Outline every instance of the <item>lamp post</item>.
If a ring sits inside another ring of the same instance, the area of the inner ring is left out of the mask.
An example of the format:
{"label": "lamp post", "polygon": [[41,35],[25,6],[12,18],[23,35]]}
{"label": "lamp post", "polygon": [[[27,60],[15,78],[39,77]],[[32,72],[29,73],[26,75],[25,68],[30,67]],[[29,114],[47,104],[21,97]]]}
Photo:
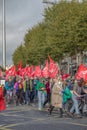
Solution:
{"label": "lamp post", "polygon": [[6,27],[5,14],[5,0],[1,0],[3,1],[2,4],[3,2],[2,15],[2,32],[3,30],[2,37],[2,62],[3,64],[2,65],[5,70],[6,68]]}

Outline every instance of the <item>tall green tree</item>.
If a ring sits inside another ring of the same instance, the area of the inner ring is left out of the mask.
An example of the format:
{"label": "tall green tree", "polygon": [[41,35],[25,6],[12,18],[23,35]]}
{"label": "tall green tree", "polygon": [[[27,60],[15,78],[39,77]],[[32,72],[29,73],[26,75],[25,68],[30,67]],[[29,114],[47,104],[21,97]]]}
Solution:
{"label": "tall green tree", "polygon": [[13,60],[16,65],[17,65],[20,59],[21,61],[22,59],[24,67],[27,64],[31,65],[31,64],[35,65],[39,64],[43,64],[48,55],[48,54],[56,61],[58,61],[62,59],[64,55],[64,54],[68,53],[69,55],[73,55],[78,53],[82,53],[83,50],[87,50],[87,1],[85,0],[84,0],[81,2],[80,2],[76,0],[68,1],[63,0],[59,2],[54,4],[53,5],[52,7],[45,9],[43,22],[37,24],[37,25],[30,29],[28,31],[25,35],[23,45],[20,45],[15,51],[13,55]]}
{"label": "tall green tree", "polygon": [[26,66],[26,56],[27,58],[26,51],[26,47],[25,49],[24,45],[20,45],[15,51],[13,55],[13,62],[17,67],[20,61],[22,61],[23,66]]}
{"label": "tall green tree", "polygon": [[29,31],[25,36],[24,40],[24,44],[27,50],[27,62],[28,64],[32,64],[37,65],[38,64],[42,64],[44,60],[45,60],[47,56],[44,52],[44,51],[46,48],[47,47],[46,42],[46,37],[45,39],[46,35],[45,28],[45,24],[43,23],[42,23],[38,24],[38,25],[34,27],[30,30]]}
{"label": "tall green tree", "polygon": [[82,51],[82,50],[87,49],[87,40],[86,42],[87,36],[87,17],[87,2],[83,2],[73,1],[69,2],[65,1],[61,1],[60,3],[56,4],[51,8],[48,8],[45,13],[45,21],[48,26],[47,31],[47,40],[52,48],[54,48],[55,53],[55,57],[56,55],[57,53],[57,57],[54,58],[58,58],[62,56],[60,55],[62,54],[68,52],[66,53],[72,54],[72,55]]}

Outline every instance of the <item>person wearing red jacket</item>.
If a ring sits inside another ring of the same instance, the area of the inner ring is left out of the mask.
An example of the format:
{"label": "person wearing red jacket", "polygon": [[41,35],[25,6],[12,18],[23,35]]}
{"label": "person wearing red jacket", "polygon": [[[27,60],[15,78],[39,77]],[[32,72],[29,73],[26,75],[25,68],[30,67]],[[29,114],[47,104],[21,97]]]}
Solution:
{"label": "person wearing red jacket", "polygon": [[0,111],[6,110],[6,106],[3,93],[3,89],[1,85],[0,86]]}

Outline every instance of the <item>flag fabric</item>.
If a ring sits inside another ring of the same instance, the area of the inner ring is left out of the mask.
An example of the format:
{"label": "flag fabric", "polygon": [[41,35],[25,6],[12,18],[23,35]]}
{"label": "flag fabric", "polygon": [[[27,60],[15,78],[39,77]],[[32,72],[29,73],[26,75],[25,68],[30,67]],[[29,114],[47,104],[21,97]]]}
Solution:
{"label": "flag fabric", "polygon": [[47,78],[49,77],[49,70],[48,66],[49,68],[48,61],[49,60],[46,60],[46,64],[42,71],[42,77]]}
{"label": "flag fabric", "polygon": [[51,78],[55,78],[57,76],[58,72],[58,66],[49,55],[48,57],[50,61],[49,68],[49,77]]}
{"label": "flag fabric", "polygon": [[30,68],[31,67],[27,66],[24,68],[24,72],[25,76],[28,76],[28,73],[30,73]]}
{"label": "flag fabric", "polygon": [[41,70],[40,66],[35,66],[35,71],[34,76],[41,77],[42,77]]}
{"label": "flag fabric", "polygon": [[12,67],[11,67],[7,70],[6,71],[6,77],[13,76],[14,76],[18,73],[16,73],[16,68],[14,64]]}
{"label": "flag fabric", "polygon": [[69,78],[70,75],[67,73],[66,74],[62,74],[61,76],[62,80],[67,80],[65,79]]}
{"label": "flag fabric", "polygon": [[34,78],[35,72],[34,66],[30,66],[30,71],[29,76],[30,78]]}
{"label": "flag fabric", "polygon": [[17,74],[21,76],[22,74],[22,61],[20,61],[18,65],[18,67]]}
{"label": "flag fabric", "polygon": [[25,73],[25,68],[22,68],[20,71],[19,75],[24,79]]}
{"label": "flag fabric", "polygon": [[20,61],[18,65],[18,70],[22,69],[22,61]]}
{"label": "flag fabric", "polygon": [[23,76],[28,76],[29,78],[33,78],[35,73],[34,68],[34,66],[27,66],[24,68],[19,67],[18,72],[17,70],[17,74],[21,76],[23,78],[25,77]]}
{"label": "flag fabric", "polygon": [[77,80],[81,78],[83,78],[86,82],[87,80],[87,69],[85,65],[83,64],[81,64],[78,69],[75,77],[76,77]]}
{"label": "flag fabric", "polygon": [[26,66],[25,68],[22,68],[22,61],[20,61],[18,65],[18,69],[16,72],[16,68],[15,65],[14,65],[7,70],[6,71],[6,77],[8,80],[8,76],[13,76],[18,75],[23,77],[24,79],[24,76],[28,76],[30,78],[34,78],[35,76],[40,77],[49,78],[47,77],[54,78],[57,76],[58,72],[58,66],[50,56],[48,56],[49,58],[49,62],[48,64],[48,59],[46,60],[46,64],[44,68],[43,69],[42,71],[39,65],[37,66],[32,66],[34,65],[30,66]]}

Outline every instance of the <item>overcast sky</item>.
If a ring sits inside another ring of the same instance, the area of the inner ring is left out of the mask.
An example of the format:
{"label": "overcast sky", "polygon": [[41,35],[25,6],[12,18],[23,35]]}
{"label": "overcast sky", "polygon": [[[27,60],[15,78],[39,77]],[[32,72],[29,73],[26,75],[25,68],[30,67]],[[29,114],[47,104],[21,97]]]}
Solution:
{"label": "overcast sky", "polygon": [[[45,8],[45,6],[42,1],[44,0],[5,0],[6,17],[6,64],[8,65],[12,64],[12,55],[15,50],[23,41],[25,35],[28,29],[29,29],[35,25],[43,20],[44,6]],[[0,65],[2,65],[2,1],[4,0],[0,0]],[[54,1],[56,0],[52,0],[50,1]]]}

